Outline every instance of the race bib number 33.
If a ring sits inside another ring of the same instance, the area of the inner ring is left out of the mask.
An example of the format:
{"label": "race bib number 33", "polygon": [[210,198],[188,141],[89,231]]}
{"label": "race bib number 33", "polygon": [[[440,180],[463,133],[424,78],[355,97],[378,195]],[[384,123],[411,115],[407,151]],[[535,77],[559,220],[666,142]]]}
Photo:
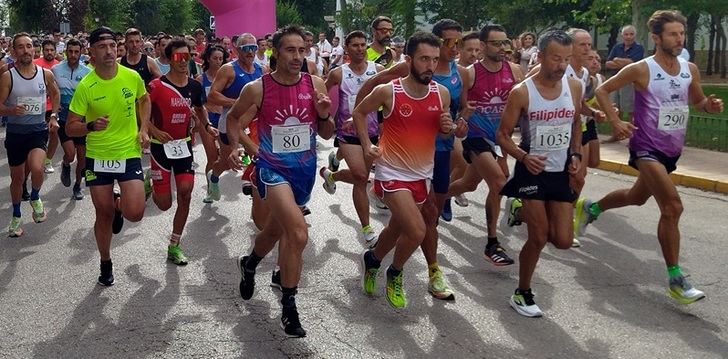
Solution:
{"label": "race bib number 33", "polygon": [[178,159],[190,157],[191,155],[186,139],[178,139],[169,141],[163,144],[164,151],[167,158],[172,159]]}
{"label": "race bib number 33", "polygon": [[531,146],[535,149],[543,151],[554,151],[567,149],[570,144],[572,124],[562,124],[564,125],[550,126],[538,126],[536,130],[536,137],[532,142]]}
{"label": "race bib number 33", "polygon": [[303,125],[287,126],[275,126],[271,128],[272,144],[273,153],[289,153],[306,151],[310,149],[310,128],[308,124]]}
{"label": "race bib number 33", "polygon": [[660,107],[658,122],[658,129],[663,131],[686,130],[689,117],[689,106],[665,107]]}
{"label": "race bib number 33", "polygon": [[94,159],[94,172],[99,173],[126,173],[126,160],[102,160]]}

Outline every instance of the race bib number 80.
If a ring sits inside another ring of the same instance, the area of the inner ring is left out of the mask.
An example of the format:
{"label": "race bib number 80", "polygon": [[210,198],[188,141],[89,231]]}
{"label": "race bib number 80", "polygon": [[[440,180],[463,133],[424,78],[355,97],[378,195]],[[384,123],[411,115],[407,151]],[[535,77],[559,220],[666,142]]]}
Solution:
{"label": "race bib number 80", "polygon": [[542,151],[554,151],[567,149],[570,144],[572,124],[562,124],[564,125],[552,126],[538,126],[536,130],[536,138],[533,140],[531,145],[534,149]]}
{"label": "race bib number 80", "polygon": [[25,115],[39,115],[43,113],[43,105],[45,102],[45,97],[17,97],[17,104],[23,106],[25,110]]}
{"label": "race bib number 80", "polygon": [[658,129],[664,131],[669,131],[682,130],[686,129],[689,117],[689,106],[667,107],[662,106],[660,109],[658,119]]}
{"label": "race bib number 80", "polygon": [[274,126],[271,128],[272,142],[272,147],[273,153],[290,153],[306,151],[310,149],[310,128],[308,124],[303,125],[287,126]]}

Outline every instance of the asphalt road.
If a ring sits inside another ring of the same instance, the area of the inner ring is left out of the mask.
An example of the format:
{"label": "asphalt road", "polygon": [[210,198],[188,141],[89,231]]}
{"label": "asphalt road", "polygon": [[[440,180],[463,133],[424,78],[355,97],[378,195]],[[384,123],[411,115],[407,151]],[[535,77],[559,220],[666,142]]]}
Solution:
{"label": "asphalt road", "polygon": [[[357,221],[348,184],[339,184],[336,195],[327,195],[318,179],[310,204],[313,214],[307,217],[310,235],[297,302],[308,338],[287,339],[279,326],[279,295],[267,285],[277,256],[273,252],[260,264],[255,297],[246,303],[238,295],[239,274],[234,259],[248,251],[255,232],[249,214],[251,201],[240,193],[239,173],[222,176],[223,200],[211,205],[204,205],[204,175],[198,171],[193,204],[182,242],[191,264],[180,268],[164,260],[173,212],[163,213],[150,202],[142,222],[126,225],[113,242],[116,285],[107,289],[97,285],[98,255],[92,233],[94,215],[90,197],[78,202],[70,200],[70,190],[60,184],[58,171],[48,177],[41,193],[50,217],[44,224],[31,224],[29,204],[23,203],[25,236],[0,239],[0,358],[101,358],[335,357],[566,358],[728,358],[728,315],[726,282],[728,196],[680,188],[685,210],[682,220],[682,264],[695,286],[707,292],[707,299],[689,306],[676,305],[666,294],[666,274],[656,237],[658,211],[655,202],[605,213],[591,228],[580,249],[561,251],[549,246],[542,254],[533,284],[537,302],[546,315],[541,319],[521,317],[510,308],[507,300],[517,284],[518,265],[497,269],[483,259],[485,185],[469,195],[472,204],[467,209],[454,206],[455,220],[441,224],[439,262],[457,296],[456,302],[440,302],[427,294],[426,264],[418,251],[405,268],[405,285],[410,303],[406,310],[392,310],[383,295],[385,281],[380,277],[380,293],[373,299],[361,294],[358,257],[363,248],[356,236]],[[590,170],[585,192],[592,198],[631,184],[635,178]],[[7,223],[11,217],[8,168],[4,150],[0,155],[0,222]],[[517,255],[527,232],[520,228],[507,237],[500,236],[513,257]],[[374,213],[373,224],[381,230],[388,216]],[[320,164],[328,153],[331,142],[321,142]],[[205,164],[201,147],[196,153],[199,164]]]}

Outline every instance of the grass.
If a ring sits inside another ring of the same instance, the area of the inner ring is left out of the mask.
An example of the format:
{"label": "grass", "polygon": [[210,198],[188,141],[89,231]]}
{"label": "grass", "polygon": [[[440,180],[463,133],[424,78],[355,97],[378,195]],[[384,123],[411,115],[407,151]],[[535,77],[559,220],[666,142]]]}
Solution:
{"label": "grass", "polygon": [[728,107],[725,106],[728,105],[728,86],[723,86],[703,85],[703,90],[706,96],[712,94],[724,101],[724,112],[720,114],[712,114],[696,113],[696,115],[710,117],[724,118],[724,119],[728,120]]}

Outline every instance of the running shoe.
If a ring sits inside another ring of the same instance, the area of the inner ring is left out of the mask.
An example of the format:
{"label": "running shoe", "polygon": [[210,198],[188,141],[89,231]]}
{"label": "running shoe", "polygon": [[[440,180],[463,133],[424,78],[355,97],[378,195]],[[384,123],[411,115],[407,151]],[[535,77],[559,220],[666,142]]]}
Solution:
{"label": "running shoe", "polygon": [[576,235],[583,236],[585,233],[587,225],[591,223],[597,219],[598,215],[593,214],[590,208],[593,202],[590,200],[581,198],[577,200],[575,207],[575,212],[573,224],[574,224],[574,234]]}
{"label": "running shoe", "polygon": [[332,172],[325,167],[321,167],[323,168],[320,168],[319,175],[323,178],[324,182],[323,183],[323,187],[327,193],[332,194],[336,193],[336,184],[332,177]]}
{"label": "running shoe", "polygon": [[151,177],[151,170],[149,169],[145,171],[144,176],[144,185],[145,201],[149,199],[152,195],[153,191],[153,187]]}
{"label": "running shoe", "polygon": [[245,268],[249,256],[240,256],[238,259],[238,267],[240,271],[241,275],[241,279],[239,287],[240,295],[244,300],[248,300],[252,298],[254,292],[255,286],[254,275],[255,277],[255,270],[252,271]]}
{"label": "running shoe", "polygon": [[438,268],[430,271],[429,276],[429,280],[428,291],[434,298],[442,300],[446,300],[450,301],[455,299],[454,293],[449,287],[442,271]]}
{"label": "running shoe", "polygon": [[377,233],[374,230],[371,226],[372,225],[368,225],[363,227],[362,226],[361,233],[367,246],[371,248],[376,244],[378,237]]}
{"label": "running shoe", "polygon": [[45,210],[41,199],[36,200],[31,200],[30,203],[33,210],[32,217],[36,224],[37,223],[41,223],[47,220],[47,215]]}
{"label": "running shoe", "polygon": [[367,257],[373,255],[368,251],[364,251],[361,257],[362,279],[361,281],[363,290],[366,295],[373,296],[376,290],[376,280],[379,270],[379,266],[367,265]]}
{"label": "running shoe", "polygon": [[46,174],[50,174],[55,172],[55,171],[54,167],[53,169],[52,160],[47,158],[44,161],[44,171]]}
{"label": "running shoe", "polygon": [[180,266],[188,264],[188,260],[178,243],[175,245],[168,245],[168,255],[167,259],[171,261],[175,264]]}
{"label": "running shoe", "polygon": [[109,261],[101,261],[100,266],[100,274],[98,278],[98,284],[105,286],[111,286],[114,284],[113,267],[112,263],[109,259]]}
{"label": "running shoe", "polygon": [[312,213],[309,207],[304,205],[301,209],[303,215],[306,216],[310,215]]}
{"label": "running shoe", "polygon": [[246,167],[250,165],[252,161],[251,160],[250,156],[248,154],[244,154],[241,158],[242,165]]}
{"label": "running shoe", "polygon": [[451,200],[449,197],[445,202],[443,208],[443,210],[440,216],[444,221],[449,222],[452,220],[452,215]]}
{"label": "running shoe", "polygon": [[71,178],[70,174],[71,170],[71,165],[62,162],[61,174],[60,179],[62,184],[66,187],[70,187],[71,183]]}
{"label": "running shoe", "polygon": [[282,291],[281,276],[280,270],[279,267],[275,267],[277,268],[273,270],[271,278],[271,282],[270,286],[274,288]]}
{"label": "running shoe", "polygon": [[579,239],[575,236],[573,237],[572,248],[577,248],[581,247],[581,243]]}
{"label": "running shoe", "polygon": [[681,304],[690,304],[697,301],[705,298],[705,294],[701,291],[696,289],[689,283],[685,277],[681,275],[669,281],[668,294],[674,299]]}
{"label": "running shoe", "polygon": [[524,291],[516,289],[514,294],[510,298],[510,304],[513,309],[519,314],[528,317],[541,317],[543,313],[533,300],[534,296],[530,288]]}
{"label": "running shoe", "polygon": [[454,200],[457,205],[461,207],[468,207],[469,203],[468,199],[466,198],[464,194],[461,194],[457,196],[454,196]]}
{"label": "running shoe", "polygon": [[22,236],[24,232],[22,228],[21,227],[22,221],[21,217],[15,217],[13,216],[10,223],[8,227],[8,237],[18,237]]}
{"label": "running shoe", "polygon": [[403,272],[400,272],[397,276],[387,277],[386,297],[389,303],[393,308],[398,309],[404,309],[407,305],[406,293],[403,287]]}
{"label": "running shoe", "polygon": [[502,232],[506,233],[511,231],[514,226],[522,225],[522,222],[517,219],[517,213],[522,207],[522,201],[517,198],[506,198],[505,209],[502,215],[501,220],[499,226]]}
{"label": "running shoe", "polygon": [[296,307],[290,308],[284,308],[282,312],[281,322],[281,326],[284,330],[285,334],[289,337],[294,338],[302,338],[306,336],[306,331],[302,328],[299,317]]}
{"label": "running shoe", "polygon": [[340,162],[336,157],[336,151],[333,151],[329,153],[328,158],[328,169],[333,172],[334,172],[338,171],[340,163]]}
{"label": "running shoe", "polygon": [[253,186],[251,182],[246,180],[242,180],[242,193],[247,196],[252,196],[253,192]]}
{"label": "running shoe", "polygon": [[505,266],[514,264],[514,260],[509,257],[506,252],[499,243],[497,243],[489,247],[486,247],[484,254],[485,259],[490,262],[496,266]]}
{"label": "running shoe", "polygon": [[208,189],[208,197],[211,199],[215,201],[219,201],[221,198],[219,183],[213,183],[210,178],[212,174],[212,171],[211,171],[207,173]]}
{"label": "running shoe", "polygon": [[84,194],[80,186],[79,184],[79,186],[75,186],[74,185],[72,198],[75,200],[83,200],[84,198]]}
{"label": "running shoe", "polygon": [[112,234],[116,234],[120,233],[124,223],[124,219],[121,210],[117,208],[117,199],[120,198],[120,194],[115,188],[114,190],[113,197],[114,215],[112,223]]}

